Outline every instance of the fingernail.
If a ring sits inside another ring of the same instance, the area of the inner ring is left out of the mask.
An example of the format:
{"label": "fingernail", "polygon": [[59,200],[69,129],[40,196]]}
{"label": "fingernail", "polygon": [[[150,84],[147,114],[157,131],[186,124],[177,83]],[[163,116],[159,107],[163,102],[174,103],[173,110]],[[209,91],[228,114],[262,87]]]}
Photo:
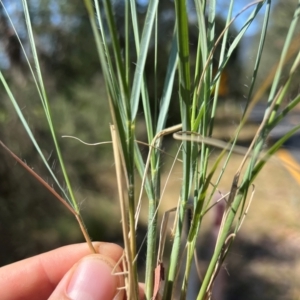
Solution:
{"label": "fingernail", "polygon": [[94,257],[90,257],[82,260],[74,272],[69,283],[67,290],[67,294],[70,299],[75,300],[83,300],[81,299],[90,300],[113,299],[116,292],[117,284],[117,277],[112,275],[112,267],[106,262],[99,258]]}

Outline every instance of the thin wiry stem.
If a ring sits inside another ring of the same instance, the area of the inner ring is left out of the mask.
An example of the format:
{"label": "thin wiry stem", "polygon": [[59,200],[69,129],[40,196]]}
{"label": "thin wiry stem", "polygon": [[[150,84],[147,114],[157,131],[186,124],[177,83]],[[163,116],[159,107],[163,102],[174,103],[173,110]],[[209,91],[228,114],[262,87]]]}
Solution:
{"label": "thin wiry stem", "polygon": [[15,154],[1,141],[0,140],[0,145],[31,175],[39,182],[59,201],[73,214],[78,222],[78,223],[86,241],[92,253],[96,253],[96,252],[95,248],[94,248],[83,221],[81,215],[76,211],[75,211],[73,207],[56,192],[48,183],[44,180],[31,168],[25,163]]}

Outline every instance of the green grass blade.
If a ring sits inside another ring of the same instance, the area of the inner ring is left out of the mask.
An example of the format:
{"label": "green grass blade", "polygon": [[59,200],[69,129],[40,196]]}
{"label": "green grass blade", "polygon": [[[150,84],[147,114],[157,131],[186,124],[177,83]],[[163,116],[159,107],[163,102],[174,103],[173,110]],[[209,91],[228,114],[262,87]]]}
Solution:
{"label": "green grass blade", "polygon": [[140,50],[140,41],[139,32],[138,15],[136,9],[136,1],[134,0],[130,0],[130,4],[131,12],[132,22],[134,38],[136,49],[137,54],[139,54]]}
{"label": "green grass blade", "polygon": [[253,71],[249,91],[247,98],[247,102],[244,110],[243,117],[245,116],[248,108],[256,80],[259,68],[262,55],[266,37],[269,20],[270,16],[271,6],[271,2],[272,1],[268,0],[266,4],[266,9],[262,28],[261,33],[258,49]]}
{"label": "green grass blade", "polygon": [[167,69],[164,85],[163,90],[160,106],[158,120],[156,128],[156,134],[163,130],[165,127],[166,122],[170,104],[173,88],[175,75],[177,66],[178,58],[177,41],[176,36],[174,36],[170,53]]}
{"label": "green grass blade", "polygon": [[289,131],[271,147],[266,153],[260,160],[255,167],[252,173],[251,182],[255,179],[263,167],[272,156],[273,155],[280,149],[280,147],[300,129],[300,124]]}
{"label": "green grass blade", "polygon": [[[265,1],[262,1],[257,4],[255,8],[246,21],[232,42],[228,50],[224,59],[221,64],[221,66],[217,71],[211,86],[213,88],[215,85],[221,74],[221,73],[229,59],[232,54],[236,48],[239,44],[242,38],[249,27],[255,19],[260,10],[263,6]],[[244,8],[231,20],[230,24],[232,24],[244,11],[248,9],[256,3],[252,4],[254,3],[248,5]]]}
{"label": "green grass blade", "polygon": [[138,56],[133,82],[132,92],[130,101],[131,105],[131,119],[132,123],[135,120],[138,108],[142,82],[143,78],[142,74],[143,74],[150,41],[152,30],[154,23],[156,13],[158,4],[158,0],[150,0],[148,6],[147,14],[145,21],[145,27],[144,27],[140,44],[141,45],[140,52]]}
{"label": "green grass blade", "polygon": [[300,11],[300,1],[298,1],[298,4],[295,10],[286,38],[280,58],[279,63],[273,82],[269,96],[268,101],[270,103],[274,97],[279,84],[280,79],[282,72],[283,67],[288,53],[289,48],[293,39],[293,37],[299,17]]}
{"label": "green grass blade", "polygon": [[68,190],[72,204],[76,212],[78,213],[79,209],[74,195],[64,163],[56,136],[54,128],[52,121],[51,115],[45,88],[44,85],[41,71],[38,57],[35,45],[35,43],[31,23],[29,12],[26,0],[22,0],[26,24],[27,26],[27,30],[29,37],[31,48],[33,55],[35,65],[38,75],[38,80],[42,93],[42,98],[41,98],[45,113],[48,123],[49,127],[58,157],[63,174]]}
{"label": "green grass blade", "polygon": [[299,95],[291,101],[282,111],[277,117],[273,119],[273,120],[269,125],[270,128],[274,128],[286,115],[300,103],[300,95]]}
{"label": "green grass blade", "polygon": [[66,193],[64,189],[59,182],[48,163],[37,142],[35,139],[33,134],[21,110],[8,85],[1,71],[0,72],[0,79],[5,89],[10,100],[14,107],[16,112],[24,127],[29,137],[41,158],[46,167],[57,185],[63,194],[66,200],[73,206],[71,201]]}
{"label": "green grass blade", "polygon": [[125,73],[126,79],[126,85],[129,86],[130,82],[131,69],[130,68],[130,57],[131,53],[130,48],[131,43],[130,42],[130,32],[131,26],[130,19],[131,21],[130,14],[130,5],[129,1],[126,1],[125,4],[125,59],[125,69],[126,75]]}
{"label": "green grass blade", "polygon": [[[116,128],[118,132],[123,149],[126,154],[128,150],[126,142],[128,138],[128,134],[125,129],[127,125],[128,112],[126,108],[126,97],[121,97],[121,91],[119,88],[113,66],[109,50],[108,49],[108,44],[106,40],[103,22],[101,15],[100,7],[98,1],[95,2],[96,14],[97,19],[99,24],[100,34],[95,20],[95,19],[93,10],[89,10],[92,5],[90,0],[85,0],[86,5],[89,15],[90,21],[95,39],[96,44],[98,53],[104,76],[106,86],[109,96],[109,100],[113,122],[117,124]],[[126,165],[129,164],[128,155],[124,155],[124,158],[126,162]]]}
{"label": "green grass blade", "polygon": [[122,92],[122,94],[125,99],[126,105],[129,109],[129,89],[127,85],[126,78],[126,73],[124,68],[124,64],[123,60],[121,56],[121,49],[119,44],[119,40],[117,27],[115,22],[113,13],[112,4],[110,0],[105,0],[104,3],[105,10],[106,14],[106,18],[107,20],[110,33],[110,37],[112,41],[112,46],[116,64],[116,73],[120,79],[119,81]]}
{"label": "green grass blade", "polygon": [[[177,37],[179,61],[178,65],[179,69],[179,93],[181,112],[182,125],[183,131],[189,131],[191,127],[190,121],[191,117],[190,107],[191,101],[191,87],[189,53],[188,19],[187,14],[186,1],[175,0],[175,9],[177,25],[176,29],[177,31]],[[180,244],[184,218],[187,202],[189,197],[191,182],[191,143],[189,142],[183,141],[183,182],[181,190],[180,201],[178,212],[178,221],[176,225],[176,229],[171,254],[169,267],[164,292],[164,299],[171,299],[173,290],[174,282],[177,273]]]}
{"label": "green grass blade", "polygon": [[[205,9],[206,6],[199,1],[195,1],[196,10],[197,16],[197,20],[199,29],[197,50],[196,59],[196,64],[194,80],[194,85],[197,85],[202,73],[203,73],[203,69],[206,63],[208,55],[208,42],[206,34]],[[195,87],[193,93],[192,109],[191,116],[192,131],[197,133],[200,127],[200,122],[202,122],[204,114],[206,110],[206,104],[204,100],[204,89],[201,88],[199,93]]]}
{"label": "green grass blade", "polygon": [[[218,100],[219,89],[221,82],[221,76],[217,81],[216,86],[214,92],[214,98],[213,102],[211,115],[210,119],[209,132],[209,137],[210,135],[211,137],[213,128],[216,111],[217,104]],[[226,48],[228,41],[228,30],[225,31],[222,41],[221,50],[219,61],[219,67],[220,69],[223,60],[224,60]],[[231,0],[230,3],[227,15],[225,26],[226,27],[230,22],[232,15],[234,0]]]}

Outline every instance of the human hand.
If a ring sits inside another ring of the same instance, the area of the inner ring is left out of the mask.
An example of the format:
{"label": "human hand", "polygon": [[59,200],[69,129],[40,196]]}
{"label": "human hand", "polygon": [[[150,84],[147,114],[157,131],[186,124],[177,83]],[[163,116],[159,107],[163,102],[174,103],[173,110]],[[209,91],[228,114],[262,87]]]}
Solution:
{"label": "human hand", "polygon": [[121,272],[120,267],[116,266],[123,253],[123,249],[115,244],[97,242],[93,243],[94,247],[99,254],[91,254],[86,244],[76,244],[59,248],[52,251],[23,260],[0,268],[0,292],[2,300],[36,300],[48,299],[51,300],[61,299],[84,300],[110,300],[117,296],[116,299],[124,299],[124,294],[123,290],[116,290],[124,286],[124,276],[112,274]]}

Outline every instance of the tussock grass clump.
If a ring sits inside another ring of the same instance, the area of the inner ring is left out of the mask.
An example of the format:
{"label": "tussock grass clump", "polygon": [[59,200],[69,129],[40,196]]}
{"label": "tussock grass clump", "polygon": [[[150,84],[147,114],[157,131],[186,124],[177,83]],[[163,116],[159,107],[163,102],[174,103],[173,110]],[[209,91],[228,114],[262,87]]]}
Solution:
{"label": "tussock grass clump", "polygon": [[[176,297],[186,299],[190,275],[199,231],[208,212],[219,202],[223,204],[218,221],[214,249],[196,299],[211,299],[214,283],[232,243],[241,227],[253,196],[253,182],[270,157],[299,129],[300,125],[295,126],[267,150],[263,148],[270,132],[300,101],[300,95],[295,96],[283,107],[283,101],[287,94],[294,74],[299,65],[300,55],[295,57],[288,75],[282,82],[282,70],[287,60],[300,10],[298,5],[288,31],[280,59],[272,78],[265,84],[256,81],[269,21],[271,5],[271,0],[258,1],[248,4],[237,16],[232,15],[234,0],[230,1],[225,22],[220,35],[216,34],[216,13],[217,1],[194,1],[193,6],[197,31],[196,48],[193,61],[191,55],[189,16],[190,11],[186,1],[174,0],[174,17],[169,36],[161,37],[165,25],[161,21],[160,4],[158,0],[150,0],[146,9],[145,18],[141,24],[135,1],[125,1],[122,10],[123,31],[121,33],[114,14],[114,1],[105,0],[101,2],[86,0],[84,2],[90,22],[105,84],[111,117],[110,130],[122,222],[124,249],[123,262],[127,299],[138,299],[138,272],[137,257],[139,250],[136,240],[136,234],[142,200],[148,203],[148,226],[146,239],[147,247],[145,275],[145,294],[147,299],[173,299],[176,290]],[[0,73],[0,79],[29,137],[56,184],[55,190],[1,142],[1,146],[13,156],[26,170],[40,181],[75,217],[92,252],[94,250],[83,221],[79,207],[64,162],[57,136],[37,50],[27,1],[23,0],[23,7],[32,60],[24,53],[43,108],[63,176],[63,183],[52,170],[3,73]],[[222,74],[248,28],[262,9],[264,17],[251,80],[242,117],[230,141],[222,142],[213,138],[217,106],[221,102]],[[166,238],[166,219],[159,230],[158,210],[163,199],[164,186],[161,186],[163,141],[169,135],[179,142],[178,151],[173,161],[182,164],[181,185],[172,233],[172,246],[168,253],[169,261],[164,261],[164,245]],[[267,104],[262,121],[248,148],[240,148],[236,144],[251,110],[263,94],[267,94]],[[234,151],[242,154],[243,158],[232,179],[231,189],[229,193],[216,199],[214,195],[218,194],[218,187]],[[228,32],[234,23],[245,11],[252,11],[244,24],[234,37]],[[168,116],[176,99],[179,108],[180,124],[168,126]],[[164,43],[169,44],[167,69],[160,73],[159,55]],[[150,49],[154,55],[153,74],[155,83],[150,85],[145,67]],[[146,139],[142,142],[137,139],[141,116],[145,125]],[[209,157],[215,148],[221,149],[211,166]],[[142,154],[140,144],[146,144],[148,148],[146,159]],[[183,226],[189,214],[187,227]],[[143,197],[145,192],[147,200]]]}

